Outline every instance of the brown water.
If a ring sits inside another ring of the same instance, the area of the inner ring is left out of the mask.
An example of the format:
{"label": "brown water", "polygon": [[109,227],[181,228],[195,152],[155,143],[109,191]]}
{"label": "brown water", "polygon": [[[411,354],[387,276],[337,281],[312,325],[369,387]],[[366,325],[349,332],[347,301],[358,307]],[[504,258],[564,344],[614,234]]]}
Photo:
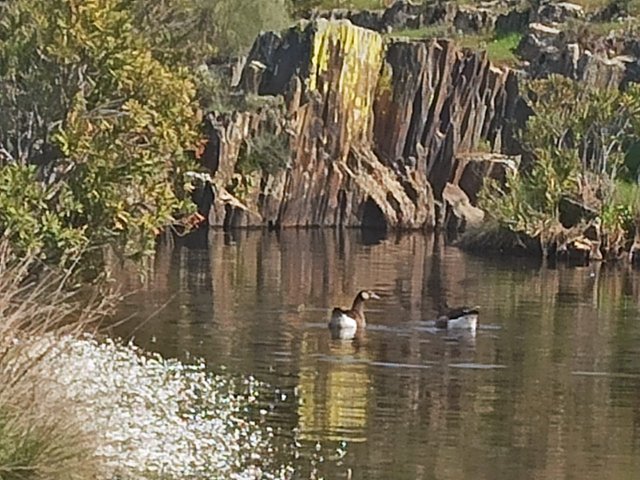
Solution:
{"label": "brown water", "polygon": [[[129,297],[122,313],[144,321],[135,331],[135,343],[173,357],[203,356],[214,371],[256,377],[265,383],[259,412],[249,412],[275,431],[274,461],[294,464],[297,478],[356,479],[640,479],[640,275],[624,266],[550,267],[521,260],[473,257],[422,234],[382,239],[363,238],[360,232],[288,231],[280,233],[243,232],[232,235],[210,234],[208,248],[181,248],[159,255],[153,272],[138,292]],[[367,335],[357,341],[333,341],[326,327],[330,307],[349,305],[357,290],[373,288],[383,299],[369,303]],[[478,334],[454,338],[429,326],[443,297],[451,304],[479,304],[482,309]],[[290,444],[298,445],[293,456]]]}

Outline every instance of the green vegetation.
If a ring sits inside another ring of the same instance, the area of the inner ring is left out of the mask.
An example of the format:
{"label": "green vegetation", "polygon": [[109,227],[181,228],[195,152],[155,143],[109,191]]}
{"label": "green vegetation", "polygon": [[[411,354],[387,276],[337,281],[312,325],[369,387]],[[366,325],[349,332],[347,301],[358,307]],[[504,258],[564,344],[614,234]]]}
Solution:
{"label": "green vegetation", "polygon": [[533,237],[545,236],[558,227],[560,219],[560,202],[565,197],[570,197],[599,213],[602,227],[609,240],[609,247],[613,248],[628,240],[633,226],[633,220],[638,214],[638,187],[629,182],[638,176],[628,162],[625,153],[635,144],[640,133],[640,88],[634,85],[624,91],[590,88],[563,77],[553,76],[546,80],[533,81],[528,84],[530,105],[535,113],[528,121],[521,140],[535,160],[519,174],[508,176],[506,189],[494,184],[487,184],[481,196],[481,205],[498,224],[515,232],[521,232]]}
{"label": "green vegetation", "polygon": [[265,173],[273,175],[285,169],[288,165],[290,154],[288,139],[284,133],[274,134],[265,132],[257,135],[245,142],[239,156],[234,175],[227,189],[242,201],[254,185],[255,179]]}
{"label": "green vegetation", "polygon": [[247,94],[243,92],[234,91],[230,84],[230,79],[228,75],[221,74],[214,69],[210,69],[205,65],[201,65],[196,71],[195,76],[197,87],[197,95],[198,101],[203,111],[221,113],[229,113],[235,111],[256,111],[262,108],[269,107],[275,108],[284,105],[284,99],[280,96],[271,96],[267,95],[261,96],[253,94]]}
{"label": "green vegetation", "polygon": [[485,50],[489,59],[496,65],[514,66],[518,60],[515,54],[515,51],[522,37],[522,33],[516,32],[505,34],[474,34],[465,35],[457,33],[449,26],[445,24],[437,24],[432,26],[426,27],[419,29],[410,29],[395,31],[389,35],[396,38],[401,37],[412,39],[448,38],[453,40],[463,48],[475,50]]}
{"label": "green vegetation", "polygon": [[383,0],[290,0],[291,4],[291,9],[295,16],[315,8],[323,10],[327,10],[341,8],[346,8],[364,10],[372,10],[385,8],[391,2]]}
{"label": "green vegetation", "polygon": [[389,34],[390,37],[401,37],[418,40],[423,39],[450,37],[454,35],[450,26],[443,24],[436,24],[426,27],[415,29],[407,29],[394,31]]}
{"label": "green vegetation", "polygon": [[[247,48],[261,29],[282,27],[288,20],[284,0],[219,1],[191,0],[170,0],[164,3],[147,0],[101,0],[79,4],[72,0],[18,0],[0,5],[0,148],[0,233],[8,238],[19,252],[36,255],[47,262],[67,266],[79,261],[92,276],[100,271],[102,246],[109,245],[120,257],[141,258],[152,251],[157,233],[192,211],[183,173],[194,168],[193,153],[199,149],[199,99],[204,107],[237,106],[227,87],[217,78],[190,68],[215,55],[233,55]],[[256,108],[259,102],[243,98],[239,108]]]}
{"label": "green vegetation", "polygon": [[197,65],[214,56],[220,57],[237,55],[250,47],[255,38],[262,30],[271,29],[278,30],[290,24],[287,0],[167,0],[159,2],[155,0],[131,0],[131,7],[135,22],[159,57],[173,63]]}
{"label": "green vegetation", "polygon": [[118,0],[103,0],[78,7],[71,0],[20,0],[2,5],[0,25],[0,104],[3,114],[0,120],[0,139],[2,151],[0,178],[0,229],[21,252],[36,253],[48,261],[65,263],[78,254],[108,244],[123,255],[136,257],[149,251],[159,230],[174,221],[176,215],[190,208],[184,200],[183,172],[192,167],[186,151],[196,147],[198,118],[194,83],[185,69],[166,66],[154,58],[144,40],[137,34],[131,19]]}
{"label": "green vegetation", "polygon": [[522,33],[513,32],[505,35],[499,35],[489,40],[486,44],[486,50],[488,57],[494,64],[501,65],[507,65],[512,66],[517,64],[518,60],[515,54],[515,51],[522,38]]}
{"label": "green vegetation", "polygon": [[264,172],[270,174],[274,174],[286,168],[289,156],[289,148],[287,137],[283,134],[278,135],[270,133],[263,133],[254,137],[246,142],[244,151],[241,154],[236,167],[238,173],[249,174],[258,171]]}

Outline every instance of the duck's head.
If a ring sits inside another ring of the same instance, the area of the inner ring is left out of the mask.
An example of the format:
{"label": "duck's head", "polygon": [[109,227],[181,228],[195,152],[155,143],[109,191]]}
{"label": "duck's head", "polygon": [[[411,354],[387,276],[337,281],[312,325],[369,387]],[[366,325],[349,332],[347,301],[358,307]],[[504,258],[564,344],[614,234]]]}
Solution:
{"label": "duck's head", "polygon": [[357,298],[362,299],[360,300],[365,301],[371,299],[380,299],[380,298],[375,292],[368,290],[363,290],[358,293]]}

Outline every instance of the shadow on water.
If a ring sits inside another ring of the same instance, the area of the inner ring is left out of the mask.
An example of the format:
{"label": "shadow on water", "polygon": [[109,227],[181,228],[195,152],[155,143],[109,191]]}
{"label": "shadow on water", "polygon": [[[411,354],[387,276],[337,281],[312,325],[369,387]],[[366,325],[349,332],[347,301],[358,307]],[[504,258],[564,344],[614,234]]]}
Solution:
{"label": "shadow on water", "polygon": [[[255,376],[271,385],[262,394],[268,422],[282,446],[294,441],[301,443],[301,457],[293,460],[284,446],[274,454],[294,463],[300,478],[309,478],[313,469],[326,478],[346,478],[350,468],[354,479],[467,479],[640,478],[640,358],[639,273],[623,266],[594,265],[575,268],[558,265],[552,268],[526,259],[472,257],[430,236],[385,234],[374,239],[360,230],[287,230],[279,232],[257,231],[207,232],[207,241],[192,239],[171,251],[159,251],[154,267],[143,284],[136,275],[122,275],[122,287],[132,292],[121,313],[134,318],[117,333],[126,337],[134,328],[137,344],[173,357],[199,356],[206,359],[212,370]],[[333,340],[326,326],[331,307],[350,305],[356,292],[364,287],[377,291],[383,299],[367,303],[368,331],[352,340]],[[480,304],[480,328],[474,337],[433,330],[431,323],[444,299],[450,304]],[[347,455],[340,459],[333,453],[340,441],[347,441]],[[274,394],[286,399],[274,406]]]}

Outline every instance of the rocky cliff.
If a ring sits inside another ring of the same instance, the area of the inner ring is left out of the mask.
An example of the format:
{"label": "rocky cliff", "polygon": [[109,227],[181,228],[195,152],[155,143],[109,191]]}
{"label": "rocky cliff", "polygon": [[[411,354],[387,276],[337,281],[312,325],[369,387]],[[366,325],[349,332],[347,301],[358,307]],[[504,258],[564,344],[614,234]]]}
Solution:
{"label": "rocky cliff", "polygon": [[[445,187],[460,176],[469,158],[459,154],[477,150],[479,144],[497,151],[509,149],[518,96],[517,79],[511,70],[493,67],[484,54],[462,51],[449,41],[384,40],[378,32],[358,27],[346,20],[316,20],[299,25],[281,34],[265,33],[256,40],[242,73],[241,86],[247,96],[281,96],[283,105],[228,115],[208,116],[209,139],[202,161],[210,171],[215,194],[208,216],[211,226],[363,226],[413,229],[432,228],[446,217]],[[274,152],[255,141],[264,137],[286,146]]]}

